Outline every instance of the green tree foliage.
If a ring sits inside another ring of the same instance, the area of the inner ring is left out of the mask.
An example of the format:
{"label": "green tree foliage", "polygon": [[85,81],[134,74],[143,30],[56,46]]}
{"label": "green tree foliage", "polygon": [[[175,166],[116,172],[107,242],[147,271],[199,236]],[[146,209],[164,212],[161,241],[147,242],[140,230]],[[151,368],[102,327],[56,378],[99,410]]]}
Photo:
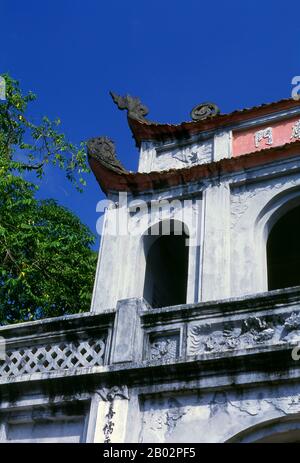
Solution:
{"label": "green tree foliage", "polygon": [[47,163],[57,165],[65,171],[68,179],[80,189],[85,182],[82,176],[88,169],[84,143],[77,147],[67,141],[64,135],[58,132],[59,121],[52,122],[44,117],[40,125],[32,124],[26,116],[27,105],[35,99],[34,94],[23,95],[17,82],[6,75],[6,101],[0,103],[0,323],[10,323],[89,310],[97,254],[90,248],[94,242],[94,237],[87,227],[72,213],[52,200],[39,200],[34,196],[38,187],[32,181],[28,181],[24,175],[27,171],[35,172],[40,179],[44,174],[44,168]]}

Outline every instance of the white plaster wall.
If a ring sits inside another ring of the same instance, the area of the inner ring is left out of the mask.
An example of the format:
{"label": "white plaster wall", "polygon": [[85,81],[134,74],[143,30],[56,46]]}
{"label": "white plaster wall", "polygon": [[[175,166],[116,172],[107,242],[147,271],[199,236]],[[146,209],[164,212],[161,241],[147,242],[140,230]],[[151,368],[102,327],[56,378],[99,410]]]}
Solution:
{"label": "white plaster wall", "polygon": [[230,297],[230,205],[230,188],[228,182],[217,183],[208,185],[204,192],[203,201],[204,205],[203,224],[203,257],[201,263],[201,292],[200,301],[206,301],[220,299]]}
{"label": "white plaster wall", "polygon": [[231,258],[231,296],[240,296],[268,290],[267,276],[266,245],[269,231],[272,225],[288,208],[300,203],[300,192],[298,188],[300,184],[299,173],[294,172],[300,168],[299,160],[281,163],[261,169],[250,179],[240,185],[231,184],[231,230],[230,234]]}
{"label": "white plaster wall", "polygon": [[156,150],[156,155],[152,161],[151,170],[161,171],[170,169],[171,168],[182,168],[187,167],[192,165],[201,164],[212,162],[213,158],[213,144],[212,140],[208,140],[200,143],[194,143],[190,145],[184,145],[180,147],[175,146],[171,148],[162,150]]}
{"label": "white plaster wall", "polygon": [[171,393],[165,396],[149,396],[142,402],[140,424],[141,428],[140,441],[147,443],[178,443],[183,442],[198,443],[223,443],[240,433],[260,424],[272,420],[291,419],[296,416],[299,423],[300,404],[299,385],[270,386],[266,385],[252,389],[247,389],[211,392]]}
{"label": "white plaster wall", "polygon": [[138,172],[144,172],[159,171],[168,170],[173,168],[177,169],[188,167],[194,165],[207,163],[230,157],[232,154],[232,130],[220,130],[210,134],[203,134],[200,140],[194,137],[186,141],[171,141],[163,143],[144,141],[141,145]]}
{"label": "white plaster wall", "polygon": [[67,421],[62,420],[45,423],[42,422],[38,423],[28,422],[30,423],[14,423],[6,425],[6,438],[4,442],[15,443],[77,443],[82,442],[84,424],[83,420],[79,420]]}
{"label": "white plaster wall", "polygon": [[[184,222],[190,231],[197,235],[197,246],[191,246],[189,251],[188,288],[187,302],[209,301],[264,292],[268,290],[267,280],[266,245],[268,234],[272,225],[287,209],[300,203],[300,160],[296,157],[291,160],[284,160],[261,167],[193,184],[183,187],[143,195],[136,202],[137,206],[130,211],[123,207],[121,213],[128,223],[132,233],[122,236],[111,236],[107,235],[103,236],[96,279],[92,309],[98,312],[116,306],[117,300],[132,297],[142,297],[146,263],[142,237],[148,227],[161,220],[169,218],[182,221],[181,208],[174,208],[172,213],[163,208],[152,209],[152,215],[149,220],[149,211],[145,209],[138,210],[138,203],[144,199],[158,201],[164,199],[178,200],[185,197],[190,199],[190,203],[184,206]],[[108,210],[105,221],[109,224],[117,210]],[[196,200],[202,197],[201,201],[192,203]]]}
{"label": "white plaster wall", "polygon": [[[189,250],[188,282],[187,291],[187,302],[198,302],[200,295],[200,263],[201,229],[202,208],[201,191],[197,198],[189,198],[186,202],[175,198],[171,203],[171,210],[168,202],[157,202],[163,199],[163,195],[157,195],[152,203],[142,202],[143,198],[133,203],[128,203],[131,207],[125,206],[113,209],[108,209],[105,214],[104,228],[99,255],[92,302],[92,311],[101,312],[108,308],[116,307],[117,300],[143,296],[146,265],[146,258],[143,237],[148,228],[162,220],[172,220],[184,223],[189,232],[190,238],[188,242]],[[120,235],[111,236],[112,227],[109,225],[114,221],[117,213],[123,225]],[[180,189],[174,192],[175,196],[180,193]]]}

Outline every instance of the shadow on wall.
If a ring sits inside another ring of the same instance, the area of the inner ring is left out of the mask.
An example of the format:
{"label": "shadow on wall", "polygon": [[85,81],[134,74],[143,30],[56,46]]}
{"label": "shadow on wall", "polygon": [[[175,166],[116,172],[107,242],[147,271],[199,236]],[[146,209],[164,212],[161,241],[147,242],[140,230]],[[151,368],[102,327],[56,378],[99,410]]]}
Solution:
{"label": "shadow on wall", "polygon": [[149,228],[143,238],[144,244],[144,250],[146,258],[146,269],[143,296],[153,308],[172,306],[186,303],[187,291],[188,259],[188,254],[189,248],[187,245],[188,234],[185,226],[182,222],[170,220],[160,222]]}

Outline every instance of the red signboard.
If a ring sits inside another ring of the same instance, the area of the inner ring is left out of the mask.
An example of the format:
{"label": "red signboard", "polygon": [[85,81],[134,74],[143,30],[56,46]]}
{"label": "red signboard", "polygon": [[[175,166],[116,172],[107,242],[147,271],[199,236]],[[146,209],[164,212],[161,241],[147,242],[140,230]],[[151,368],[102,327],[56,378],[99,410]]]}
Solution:
{"label": "red signboard", "polygon": [[300,140],[300,116],[293,117],[295,118],[272,123],[265,125],[239,131],[233,131],[233,158],[245,154],[250,153],[264,149],[283,145]]}

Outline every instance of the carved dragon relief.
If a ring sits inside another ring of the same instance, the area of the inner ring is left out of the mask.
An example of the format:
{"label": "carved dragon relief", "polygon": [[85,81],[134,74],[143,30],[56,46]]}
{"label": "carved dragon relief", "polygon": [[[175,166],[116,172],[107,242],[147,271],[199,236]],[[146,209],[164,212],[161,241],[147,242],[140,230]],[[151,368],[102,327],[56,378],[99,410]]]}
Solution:
{"label": "carved dragon relief", "polygon": [[115,148],[114,142],[106,136],[100,136],[102,137],[91,138],[87,143],[87,151],[89,157],[95,159],[101,163],[104,167],[110,170],[114,171],[118,173],[128,173],[128,172],[117,158]]}
{"label": "carved dragon relief", "polygon": [[266,343],[283,343],[300,339],[300,313],[293,313],[287,316],[275,315],[267,317],[250,317],[238,323],[231,322],[224,327],[214,324],[191,325],[189,328],[188,339],[188,355],[198,355],[211,352],[219,352],[237,349],[243,349]]}
{"label": "carved dragon relief", "polygon": [[138,97],[133,97],[129,95],[123,96],[118,95],[110,90],[110,94],[114,102],[120,110],[127,110],[127,114],[129,118],[137,120],[143,122],[150,122],[145,119],[149,112],[149,109],[142,103]]}
{"label": "carved dragon relief", "polygon": [[[149,113],[149,109],[144,105],[138,97],[133,97],[129,95],[121,96],[111,91],[110,90],[110,94],[114,102],[120,110],[127,110],[127,114],[129,118],[137,120],[141,122],[148,123],[154,123],[146,119],[146,117]],[[220,112],[220,110],[216,104],[209,102],[199,104],[193,108],[190,114],[193,121],[198,121],[217,116]]]}
{"label": "carved dragon relief", "polygon": [[225,392],[216,392],[209,404],[210,410],[210,418],[212,418],[216,415],[221,413],[232,414],[233,408],[244,414],[251,416],[265,415],[268,412],[276,411],[286,415],[297,413],[300,411],[300,394],[292,394],[290,393],[281,397],[277,397],[270,393],[271,396],[266,398],[259,392],[256,394],[247,394],[242,398],[239,399],[232,394],[229,394]]}

